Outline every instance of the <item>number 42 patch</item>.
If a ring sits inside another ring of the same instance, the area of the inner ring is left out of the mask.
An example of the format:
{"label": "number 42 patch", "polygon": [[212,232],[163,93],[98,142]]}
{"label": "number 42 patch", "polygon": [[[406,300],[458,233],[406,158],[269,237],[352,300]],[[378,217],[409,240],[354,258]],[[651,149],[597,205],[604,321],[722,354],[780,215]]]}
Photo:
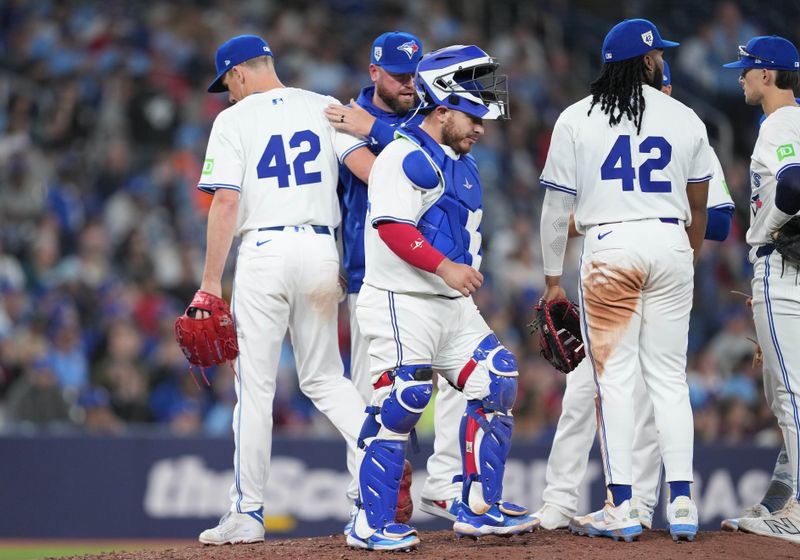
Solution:
{"label": "number 42 patch", "polygon": [[777,148],[777,152],[778,160],[781,161],[789,157],[793,157],[796,155],[795,150],[793,144],[785,144],[781,145]]}

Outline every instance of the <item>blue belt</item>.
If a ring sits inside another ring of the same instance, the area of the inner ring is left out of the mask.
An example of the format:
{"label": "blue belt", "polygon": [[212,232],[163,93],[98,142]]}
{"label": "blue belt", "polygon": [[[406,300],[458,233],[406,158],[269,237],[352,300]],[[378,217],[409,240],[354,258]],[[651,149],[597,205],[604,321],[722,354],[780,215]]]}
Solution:
{"label": "blue belt", "polygon": [[[661,222],[666,223],[677,225],[679,224],[679,220],[676,218],[658,218]],[[613,222],[609,222],[597,224],[600,226],[611,225],[609,224],[623,223],[620,221],[617,221]]]}
{"label": "blue belt", "polygon": [[[262,227],[257,230],[259,231],[301,231],[305,226],[272,226],[268,227]],[[331,228],[328,226],[314,225],[310,225],[314,232],[318,234],[324,234],[331,235]]]}
{"label": "blue belt", "polygon": [[756,252],[756,256],[760,258],[761,257],[771,255],[774,251],[776,247],[772,244],[764,244],[758,248]]}

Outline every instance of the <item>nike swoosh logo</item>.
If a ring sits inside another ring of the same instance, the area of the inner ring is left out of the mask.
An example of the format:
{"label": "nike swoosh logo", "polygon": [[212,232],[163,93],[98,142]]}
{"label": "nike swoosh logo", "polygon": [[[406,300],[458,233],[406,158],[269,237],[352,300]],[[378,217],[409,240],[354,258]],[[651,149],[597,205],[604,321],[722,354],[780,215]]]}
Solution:
{"label": "nike swoosh logo", "polygon": [[259,247],[273,240],[269,239],[268,240],[258,241],[257,240],[256,246]]}
{"label": "nike swoosh logo", "polygon": [[504,517],[501,513],[498,517],[489,513],[484,514],[490,518],[498,522],[498,523],[502,523],[504,521]]}
{"label": "nike swoosh logo", "polygon": [[598,233],[598,237],[597,235],[598,240],[601,240],[612,232],[614,230],[612,230],[607,232],[600,234],[602,233]]}

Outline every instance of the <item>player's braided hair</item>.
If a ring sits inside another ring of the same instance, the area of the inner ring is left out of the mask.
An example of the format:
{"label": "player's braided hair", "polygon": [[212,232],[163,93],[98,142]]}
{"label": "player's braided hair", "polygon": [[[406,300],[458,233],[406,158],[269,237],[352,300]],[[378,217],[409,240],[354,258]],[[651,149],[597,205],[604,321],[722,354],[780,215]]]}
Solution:
{"label": "player's braided hair", "polygon": [[642,91],[642,83],[647,80],[646,67],[644,63],[644,56],[616,62],[604,64],[600,76],[590,84],[590,90],[592,101],[588,114],[590,115],[595,105],[600,102],[600,110],[609,115],[609,122],[611,126],[618,124],[624,116],[633,121],[637,128],[637,133],[641,132],[641,122],[645,107],[645,101]]}

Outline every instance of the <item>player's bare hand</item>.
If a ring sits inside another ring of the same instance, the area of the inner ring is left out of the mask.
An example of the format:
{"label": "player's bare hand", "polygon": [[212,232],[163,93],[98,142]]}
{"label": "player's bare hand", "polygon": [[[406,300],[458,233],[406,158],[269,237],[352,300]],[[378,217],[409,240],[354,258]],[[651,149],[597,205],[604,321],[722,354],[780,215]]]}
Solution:
{"label": "player's bare hand", "polygon": [[336,130],[361,137],[368,137],[375,120],[376,119],[351,98],[349,107],[347,106],[335,104],[328,105],[324,111],[326,117],[331,124]]}
{"label": "player's bare hand", "polygon": [[448,286],[458,291],[466,297],[475,292],[483,284],[483,276],[479,271],[468,265],[456,263],[446,258],[440,264],[435,273],[442,278]]}
{"label": "player's bare hand", "polygon": [[552,285],[547,287],[543,295],[543,299],[548,302],[557,299],[567,299],[566,293],[564,289],[559,285]]}

